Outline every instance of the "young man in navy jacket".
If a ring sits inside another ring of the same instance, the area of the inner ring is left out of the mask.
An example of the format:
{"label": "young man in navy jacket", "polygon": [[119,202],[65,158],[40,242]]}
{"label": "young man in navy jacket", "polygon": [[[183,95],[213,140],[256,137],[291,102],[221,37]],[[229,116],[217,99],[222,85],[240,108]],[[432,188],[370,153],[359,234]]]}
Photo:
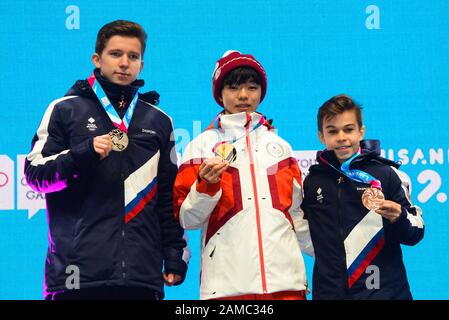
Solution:
{"label": "young man in navy jacket", "polygon": [[98,33],[95,51],[92,60],[96,68],[87,80],[78,80],[65,96],[52,102],[47,109],[32,142],[32,149],[26,158],[25,171],[28,184],[35,190],[46,194],[49,229],[49,243],[46,262],[44,291],[46,299],[162,299],[164,295],[163,285],[179,285],[184,279],[187,268],[188,252],[183,230],[173,216],[172,189],[177,170],[171,118],[157,107],[158,93],[139,94],[137,90],[144,85],[143,80],[136,80],[144,64],[143,59],[146,43],[146,34],[141,26],[131,21],[117,20],[103,26]]}
{"label": "young man in navy jacket", "polygon": [[424,236],[424,227],[420,208],[411,204],[408,192],[408,184],[397,169],[400,165],[379,156],[379,148],[372,150],[372,146],[362,141],[365,131],[362,120],[361,107],[346,95],[338,95],[325,102],[320,108],[318,114],[318,134],[321,142],[326,145],[326,150],[317,154],[318,165],[312,166],[304,182],[304,199],[302,206],[305,216],[308,221],[316,257],[313,275],[312,299],[412,299],[405,268],[402,257],[401,244],[416,245]]}

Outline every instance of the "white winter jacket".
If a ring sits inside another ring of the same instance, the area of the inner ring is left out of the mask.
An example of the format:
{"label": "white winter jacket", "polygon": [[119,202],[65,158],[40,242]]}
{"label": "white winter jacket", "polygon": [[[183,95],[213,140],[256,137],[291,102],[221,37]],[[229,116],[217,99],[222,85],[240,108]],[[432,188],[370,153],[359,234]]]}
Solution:
{"label": "white winter jacket", "polygon": [[[187,147],[183,155],[174,189],[175,215],[185,229],[202,229],[201,244],[201,278],[200,299],[209,299],[241,295],[306,290],[307,286],[305,267],[300,247],[311,255],[313,250],[308,230],[308,225],[300,208],[302,197],[302,186],[300,170],[289,144],[274,133],[271,126],[260,113],[243,114],[219,115],[218,128],[212,126],[193,140]],[[214,157],[213,149],[216,143],[227,141],[233,144],[236,150],[236,159],[222,175],[221,180],[214,185],[198,178],[199,165],[205,160]]]}

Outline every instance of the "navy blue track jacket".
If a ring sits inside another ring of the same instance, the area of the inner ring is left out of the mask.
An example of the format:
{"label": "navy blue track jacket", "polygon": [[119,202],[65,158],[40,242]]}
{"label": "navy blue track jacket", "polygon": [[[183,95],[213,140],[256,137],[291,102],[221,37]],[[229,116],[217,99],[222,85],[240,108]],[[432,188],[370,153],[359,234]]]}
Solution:
{"label": "navy blue track jacket", "polygon": [[[317,158],[318,164],[311,167],[309,173],[304,182],[304,200],[302,204],[302,208],[308,221],[315,253],[315,261],[313,273],[313,299],[412,299],[405,268],[402,257],[401,244],[410,245],[416,245],[424,236],[424,227],[420,208],[412,205],[404,188],[404,184],[397,169],[398,164],[380,157],[378,152],[363,150],[361,154],[352,161],[350,168],[365,171],[381,181],[383,193],[386,199],[399,203],[402,207],[401,217],[393,223],[384,218],[379,222],[383,229],[383,247],[369,264],[371,267],[366,269],[350,287],[348,279],[349,275],[347,261],[347,251],[356,250],[357,243],[353,246],[345,247],[345,241],[354,229],[361,226],[360,222],[370,212],[362,204],[361,197],[364,191],[369,185],[351,180],[326,164],[320,159],[320,155],[335,167],[340,169],[340,165],[333,151],[318,152]],[[369,254],[365,256],[361,252],[361,259],[370,259]],[[378,280],[373,280],[374,275]]]}
{"label": "navy blue track jacket", "polygon": [[93,147],[93,137],[109,133],[114,126],[86,80],[76,82],[63,98],[53,101],[47,109],[32,143],[32,149],[25,162],[25,172],[28,184],[37,191],[46,193],[47,212],[49,228],[49,244],[45,266],[45,288],[47,292],[66,290],[66,282],[71,265],[78,267],[81,288],[108,286],[144,287],[159,293],[163,298],[163,284],[162,271],[178,274],[184,277],[187,269],[188,252],[183,230],[173,216],[172,191],[177,169],[173,137],[173,126],[170,117],[155,106],[143,100],[146,95],[140,95],[129,129],[129,146],[122,152],[112,152],[101,162]]}

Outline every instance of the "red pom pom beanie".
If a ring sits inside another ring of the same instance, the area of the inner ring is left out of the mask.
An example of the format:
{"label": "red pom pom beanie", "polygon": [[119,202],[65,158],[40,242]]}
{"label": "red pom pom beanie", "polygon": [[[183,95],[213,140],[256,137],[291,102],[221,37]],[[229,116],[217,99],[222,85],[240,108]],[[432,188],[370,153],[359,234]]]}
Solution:
{"label": "red pom pom beanie", "polygon": [[248,54],[243,54],[237,51],[233,50],[227,50],[224,54],[217,62],[213,73],[212,82],[213,95],[216,101],[219,105],[224,106],[222,101],[220,101],[221,94],[220,89],[222,82],[226,75],[231,71],[236,68],[245,66],[253,68],[257,72],[261,75],[262,80],[261,89],[261,96],[260,103],[263,100],[266,93],[267,87],[267,79],[265,71],[262,66],[252,55]]}

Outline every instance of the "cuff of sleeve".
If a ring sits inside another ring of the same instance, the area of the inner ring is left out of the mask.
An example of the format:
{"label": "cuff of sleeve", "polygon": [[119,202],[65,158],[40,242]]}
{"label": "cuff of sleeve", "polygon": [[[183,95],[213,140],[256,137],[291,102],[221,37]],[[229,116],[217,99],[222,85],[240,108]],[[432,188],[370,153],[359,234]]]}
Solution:
{"label": "cuff of sleeve", "polygon": [[407,211],[403,206],[401,209],[401,213],[399,217],[394,223],[396,225],[404,225],[402,224],[407,223]]}
{"label": "cuff of sleeve", "polygon": [[221,180],[216,183],[208,183],[207,181],[198,179],[197,183],[196,184],[196,191],[198,192],[207,194],[212,197],[213,196],[221,189]]}
{"label": "cuff of sleeve", "polygon": [[93,139],[91,138],[75,146],[71,150],[71,152],[75,161],[76,161],[76,165],[80,170],[84,170],[92,167],[96,165],[99,161],[99,157],[95,150],[93,146]]}
{"label": "cuff of sleeve", "polygon": [[185,278],[187,270],[187,265],[184,260],[176,262],[167,260],[166,260],[164,264],[164,270],[166,274],[172,273],[181,276],[182,278],[180,281],[175,284],[175,286],[182,284]]}
{"label": "cuff of sleeve", "polygon": [[406,209],[407,208],[401,207],[401,212],[400,216],[398,220],[402,220],[403,221],[407,220],[407,215],[408,213]]}

